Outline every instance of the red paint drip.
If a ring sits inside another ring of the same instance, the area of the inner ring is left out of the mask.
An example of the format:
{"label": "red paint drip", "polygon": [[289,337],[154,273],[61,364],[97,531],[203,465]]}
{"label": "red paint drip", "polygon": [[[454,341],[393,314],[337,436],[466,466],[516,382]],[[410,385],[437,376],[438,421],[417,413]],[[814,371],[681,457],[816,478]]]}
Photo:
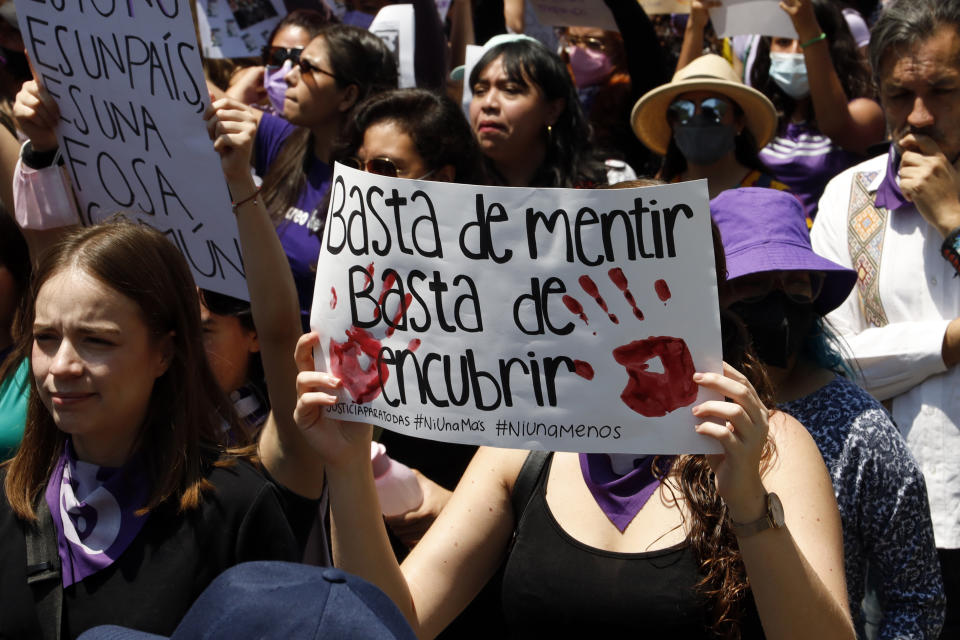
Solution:
{"label": "red paint drip", "polygon": [[374,263],[370,263],[366,269],[367,275],[365,280],[364,287],[365,288],[371,284],[372,278],[374,274]]}
{"label": "red paint drip", "polygon": [[614,268],[608,271],[608,275],[617,288],[623,292],[624,297],[630,305],[633,311],[634,316],[639,320],[644,320],[643,312],[638,308],[634,297],[628,287],[629,285],[624,273],[620,268]]}
{"label": "red paint drip", "polygon": [[594,377],[594,371],[591,365],[584,361],[578,360],[574,360],[575,370],[576,374],[588,380],[592,380]]}
{"label": "red paint drip", "polygon": [[335,310],[338,300],[336,291],[334,287],[331,287],[331,293],[330,308]]}
{"label": "red paint drip", "polygon": [[396,279],[392,273],[386,276],[384,280],[382,289],[377,303],[377,307],[374,311],[374,318],[379,320],[381,307],[386,296],[390,291]]}
{"label": "red paint drip", "polygon": [[599,295],[599,291],[597,286],[593,280],[587,275],[582,275],[578,280],[581,287],[587,294],[591,296],[604,312],[607,313],[608,317],[614,324],[618,323],[616,316],[610,313],[607,305],[603,297]]}
{"label": "red paint drip", "polygon": [[[694,371],[692,357],[686,344],[682,339],[664,336],[634,341],[613,350],[613,358],[627,370],[628,381],[620,396],[622,401],[632,410],[646,417],[661,417],[678,408],[691,404],[697,397],[698,389],[692,378]],[[650,373],[646,362],[659,356],[663,367],[664,373]]]}
{"label": "red paint drip", "polygon": [[562,301],[569,311],[573,314],[578,316],[585,324],[589,324],[588,319],[584,312],[581,304],[574,297],[567,295],[563,295]]}
{"label": "red paint drip", "polygon": [[664,279],[658,279],[654,284],[655,289],[659,299],[665,303],[670,299],[672,294],[668,285]]}
{"label": "red paint drip", "polygon": [[385,334],[388,337],[392,336],[395,330],[395,325],[399,324],[401,319],[404,315],[412,300],[412,294],[407,293],[404,298],[404,303],[400,307],[392,320],[392,324],[386,329]]}
{"label": "red paint drip", "polygon": [[[347,341],[339,342],[331,338],[329,347],[331,368],[331,373],[341,379],[344,386],[354,401],[362,404],[372,401],[380,394],[381,386],[389,378],[389,370],[386,364],[382,363],[377,367],[378,354],[383,345],[364,329],[352,327],[346,331]],[[365,354],[371,360],[365,369],[359,363],[360,354]]]}
{"label": "red paint drip", "polygon": [[408,350],[412,352],[417,350],[421,344],[421,340],[419,339],[414,339],[409,343],[408,348]]}

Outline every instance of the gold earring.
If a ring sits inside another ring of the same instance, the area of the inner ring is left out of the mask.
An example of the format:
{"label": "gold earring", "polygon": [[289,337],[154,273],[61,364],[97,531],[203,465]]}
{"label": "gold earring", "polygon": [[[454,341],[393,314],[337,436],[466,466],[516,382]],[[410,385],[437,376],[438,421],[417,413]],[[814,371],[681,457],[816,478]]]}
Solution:
{"label": "gold earring", "polygon": [[547,135],[548,141],[552,140],[552,127],[551,123],[546,125]]}

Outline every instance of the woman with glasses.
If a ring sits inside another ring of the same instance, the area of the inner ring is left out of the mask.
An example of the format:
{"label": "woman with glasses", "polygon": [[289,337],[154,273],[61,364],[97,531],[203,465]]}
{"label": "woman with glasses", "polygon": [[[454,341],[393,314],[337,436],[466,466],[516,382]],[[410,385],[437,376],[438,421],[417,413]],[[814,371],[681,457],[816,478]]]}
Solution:
{"label": "woman with glasses", "polygon": [[635,105],[631,118],[635,134],[646,146],[665,157],[658,177],[667,182],[707,178],[710,196],[714,197],[725,190],[745,186],[769,187],[785,190],[787,186],[772,179],[757,155],[758,149],[769,141],[775,130],[777,118],[774,107],[766,97],[739,81],[731,66],[720,56],[710,54],[701,57],[675,74],[672,81],[647,93]]}
{"label": "woman with glasses", "polygon": [[226,96],[276,115],[282,115],[284,96],[287,87],[285,80],[286,75],[298,61],[300,52],[325,26],[339,22],[336,17],[323,4],[324,10],[297,9],[285,16],[274,28],[267,39],[268,44],[262,48],[261,64],[237,70],[230,79],[230,87],[225,91]]}
{"label": "woman with glasses", "polygon": [[[744,322],[754,347],[775,388],[777,405],[804,425],[816,443],[831,474],[842,522],[847,591],[858,636],[866,638],[865,627],[872,627],[876,637],[936,638],[942,621],[943,593],[924,481],[920,469],[887,412],[868,393],[850,381],[836,340],[823,317],[846,299],[856,283],[856,273],[813,253],[800,202],[790,195],[766,189],[738,189],[723,193],[711,202],[711,214],[722,235],[729,279],[719,287],[720,303]],[[870,584],[882,609],[878,615],[863,605],[869,566]]]}
{"label": "woman with glasses", "polygon": [[397,87],[397,66],[392,53],[378,37],[360,28],[341,25],[331,25],[320,31],[300,53],[296,63],[286,75],[282,117],[263,113],[257,129],[253,158],[255,172],[263,178],[262,199],[273,220],[292,269],[305,326],[310,313],[316,260],[320,250],[325,211],[320,210],[332,178],[331,153],[342,129],[350,119],[354,107],[370,95]]}

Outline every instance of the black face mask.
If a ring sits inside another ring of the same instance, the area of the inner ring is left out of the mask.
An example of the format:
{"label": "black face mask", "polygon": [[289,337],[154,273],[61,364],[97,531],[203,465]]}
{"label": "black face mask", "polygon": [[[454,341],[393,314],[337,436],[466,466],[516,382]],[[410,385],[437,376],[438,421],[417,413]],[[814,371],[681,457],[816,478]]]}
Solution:
{"label": "black face mask", "polygon": [[789,357],[799,351],[815,320],[816,314],[811,303],[799,303],[789,299],[784,292],[778,290],[770,293],[760,300],[753,302],[740,301],[730,306],[730,310],[738,315],[744,323],[751,338],[756,355],[766,365],[781,368],[787,368]]}
{"label": "black face mask", "polygon": [[735,149],[736,131],[733,125],[722,124],[707,118],[702,114],[697,114],[684,124],[678,124],[674,127],[673,136],[676,144],[688,163],[702,166],[711,165]]}

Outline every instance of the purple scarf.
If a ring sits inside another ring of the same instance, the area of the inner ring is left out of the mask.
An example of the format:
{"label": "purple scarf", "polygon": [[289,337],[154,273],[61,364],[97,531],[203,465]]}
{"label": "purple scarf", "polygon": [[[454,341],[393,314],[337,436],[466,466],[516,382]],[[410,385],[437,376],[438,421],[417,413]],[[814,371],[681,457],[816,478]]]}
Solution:
{"label": "purple scarf", "polygon": [[148,516],[138,516],[133,512],[145,505],[148,493],[146,480],[141,467],[134,458],[122,468],[103,467],[77,460],[71,444],[68,440],[48,484],[45,495],[57,534],[63,584],[65,588],[110,565],[119,557],[136,537]]}
{"label": "purple scarf", "polygon": [[885,208],[889,211],[893,211],[905,205],[910,203],[903,195],[897,181],[900,161],[900,157],[897,153],[894,145],[891,144],[886,173],[883,180],[877,190],[875,201],[876,206]]}
{"label": "purple scarf", "polygon": [[[579,457],[582,475],[587,486],[600,508],[622,534],[635,516],[652,496],[661,483],[661,478],[654,475],[652,467],[655,456],[651,455],[633,458],[633,469],[624,474],[618,473],[614,469],[610,454],[586,454],[580,453]],[[660,456],[658,470],[664,477],[674,461],[674,456]]]}

